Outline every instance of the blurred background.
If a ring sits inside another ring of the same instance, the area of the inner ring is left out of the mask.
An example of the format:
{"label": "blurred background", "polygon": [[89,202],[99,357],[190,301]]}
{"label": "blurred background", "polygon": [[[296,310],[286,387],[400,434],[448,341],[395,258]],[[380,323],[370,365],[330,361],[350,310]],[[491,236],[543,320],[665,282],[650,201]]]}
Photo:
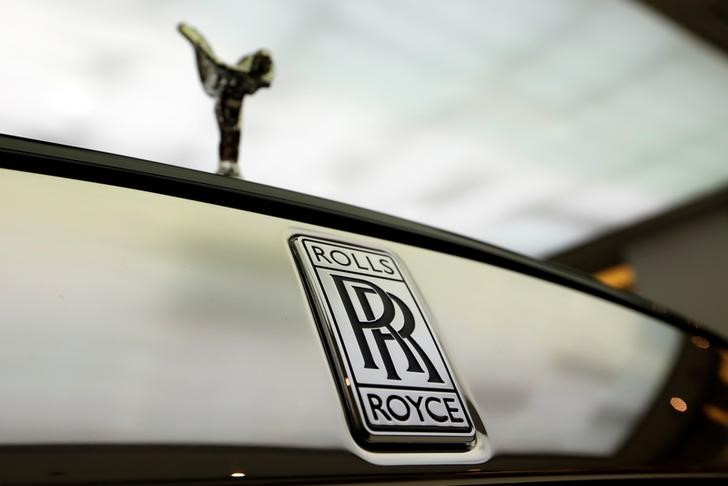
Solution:
{"label": "blurred background", "polygon": [[212,172],[216,169],[218,134],[211,101],[200,87],[191,48],[174,27],[183,20],[199,28],[222,59],[231,62],[260,46],[271,49],[276,63],[275,85],[246,100],[241,160],[247,180],[320,196],[412,219],[592,273],[612,286],[638,291],[725,332],[728,232],[728,2],[716,0],[674,1],[485,0],[481,1],[364,0],[230,1],[0,1],[4,21],[0,36],[0,132],[126,155]]}

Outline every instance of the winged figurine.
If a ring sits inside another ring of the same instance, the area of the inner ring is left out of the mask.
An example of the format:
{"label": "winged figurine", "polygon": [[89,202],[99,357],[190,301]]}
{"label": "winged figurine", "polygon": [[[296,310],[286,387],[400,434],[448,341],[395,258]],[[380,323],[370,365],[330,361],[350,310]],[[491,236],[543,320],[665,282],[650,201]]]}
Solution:
{"label": "winged figurine", "polygon": [[263,48],[243,57],[234,65],[225,64],[216,55],[206,40],[194,27],[181,23],[178,27],[179,32],[192,44],[195,52],[199,76],[206,93],[215,99],[215,112],[220,133],[218,174],[235,177],[241,177],[238,162],[241,133],[241,118],[244,96],[253,94],[260,89],[270,87],[274,77],[274,65],[270,53]]}

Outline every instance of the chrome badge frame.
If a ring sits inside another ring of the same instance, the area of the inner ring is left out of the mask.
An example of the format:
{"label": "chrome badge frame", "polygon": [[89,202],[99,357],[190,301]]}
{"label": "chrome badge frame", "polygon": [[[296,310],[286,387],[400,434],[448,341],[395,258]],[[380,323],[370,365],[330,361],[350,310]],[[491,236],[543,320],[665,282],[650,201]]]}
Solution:
{"label": "chrome badge frame", "polygon": [[296,235],[290,240],[333,371],[340,390],[354,437],[367,448],[404,447],[454,449],[467,449],[474,441],[475,429],[467,406],[423,309],[411,286],[411,281],[393,255],[385,251],[315,236]]}

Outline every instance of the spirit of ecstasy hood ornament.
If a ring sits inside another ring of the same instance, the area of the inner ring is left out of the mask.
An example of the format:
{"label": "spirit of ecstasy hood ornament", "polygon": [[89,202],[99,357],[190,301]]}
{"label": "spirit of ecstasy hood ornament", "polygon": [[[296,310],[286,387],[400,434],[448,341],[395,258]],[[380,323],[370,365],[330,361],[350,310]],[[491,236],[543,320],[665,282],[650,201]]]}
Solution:
{"label": "spirit of ecstasy hood ornament", "polygon": [[274,67],[270,53],[265,50],[258,50],[241,58],[236,65],[228,65],[219,60],[203,36],[194,28],[181,22],[177,30],[192,44],[195,51],[199,75],[205,92],[215,99],[215,111],[220,133],[218,174],[239,178],[238,158],[241,130],[241,118],[244,96],[254,94],[258,89],[270,87],[274,76]]}

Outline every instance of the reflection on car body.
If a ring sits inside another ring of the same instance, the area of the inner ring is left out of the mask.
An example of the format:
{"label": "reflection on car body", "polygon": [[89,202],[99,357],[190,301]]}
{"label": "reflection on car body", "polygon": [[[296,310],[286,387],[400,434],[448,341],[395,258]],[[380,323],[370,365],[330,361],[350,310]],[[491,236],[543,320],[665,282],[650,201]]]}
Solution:
{"label": "reflection on car body", "polygon": [[[247,482],[419,481],[467,482],[517,477],[524,480],[666,475],[691,478],[724,477],[726,470],[727,351],[724,340],[648,303],[536,261],[422,225],[273,188],[159,164],[8,137],[0,137],[3,299],[0,333],[1,435],[0,480],[10,483],[131,481],[226,481],[231,475]],[[437,428],[446,415],[448,433],[417,435],[417,419]],[[408,410],[407,426],[388,441],[371,436],[387,432]],[[363,391],[376,398],[360,401],[346,390]],[[359,364],[341,362],[344,351],[360,360]],[[321,308],[326,299],[339,299],[338,307]],[[366,418],[369,436],[356,437]],[[336,329],[350,333],[337,342]],[[344,246],[336,256],[328,245]]]}

